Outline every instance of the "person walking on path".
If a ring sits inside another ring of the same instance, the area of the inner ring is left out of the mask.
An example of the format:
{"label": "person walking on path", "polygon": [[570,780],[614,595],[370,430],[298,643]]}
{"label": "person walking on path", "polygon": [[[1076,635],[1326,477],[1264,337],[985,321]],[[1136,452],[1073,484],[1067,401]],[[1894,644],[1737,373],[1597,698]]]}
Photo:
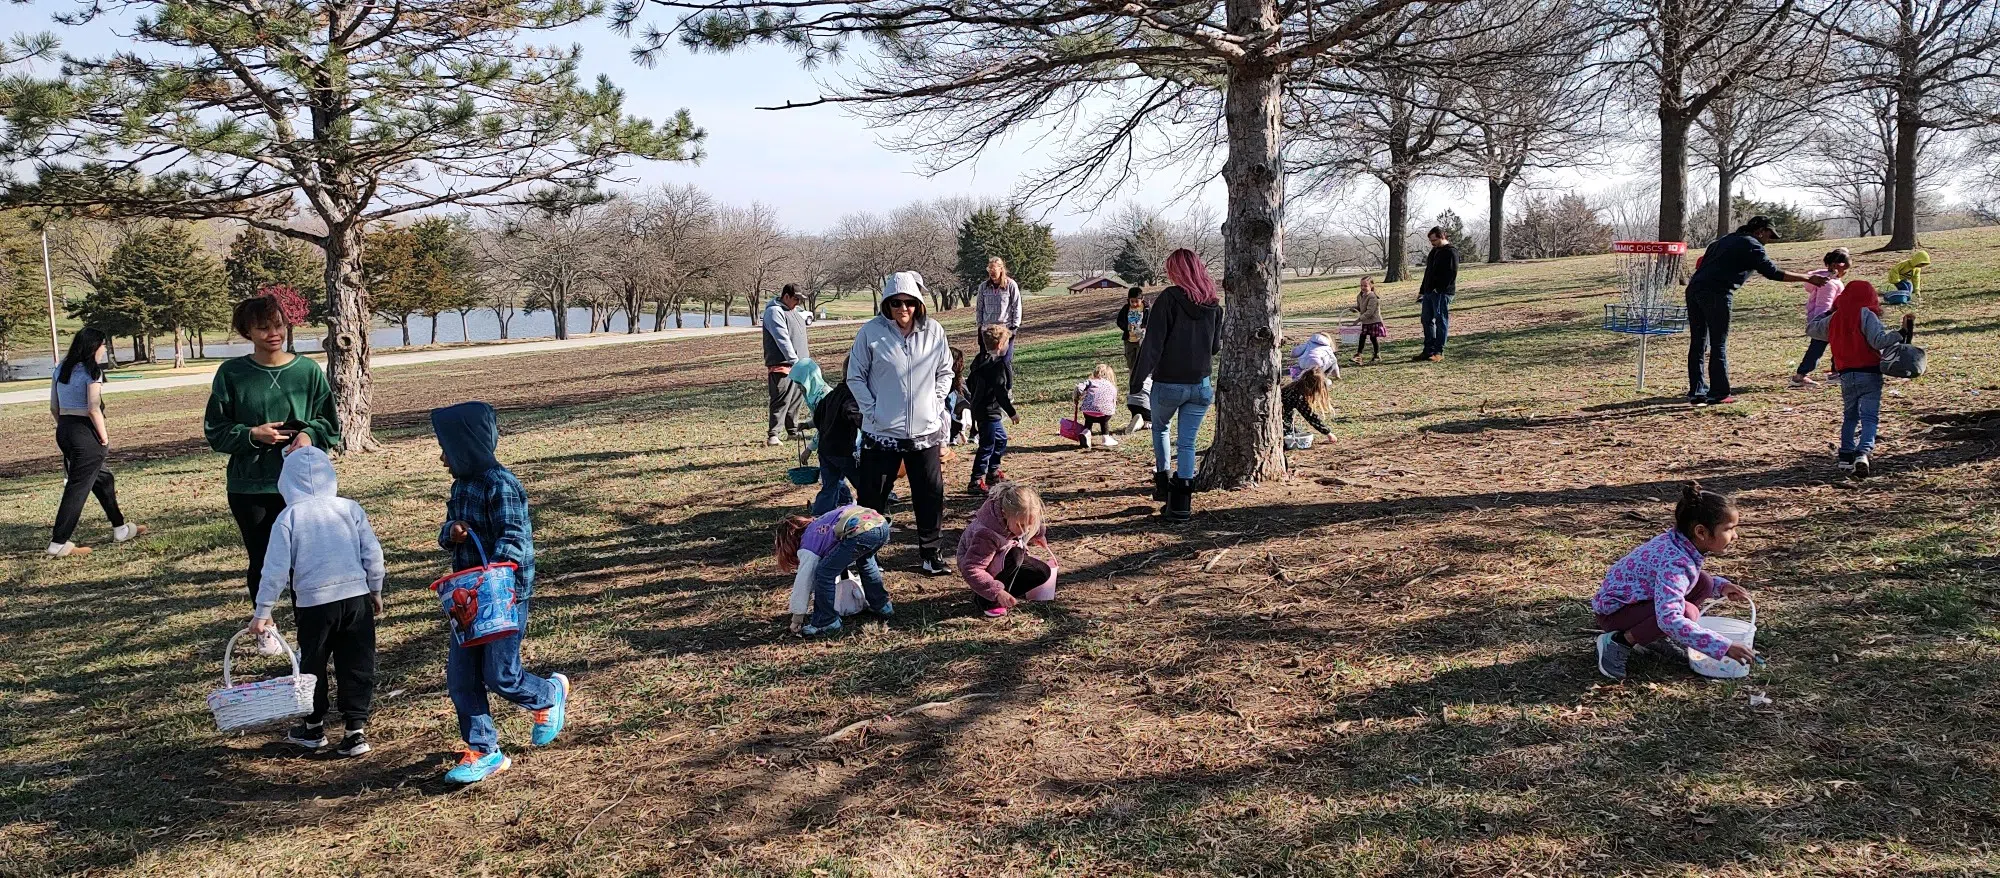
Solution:
{"label": "person walking on path", "polygon": [[1690,340],[1688,359],[1689,402],[1697,406],[1734,403],[1728,371],[1727,344],[1734,294],[1754,272],[1774,281],[1820,286],[1826,284],[1828,279],[1782,270],[1773,263],[1765,249],[1765,244],[1782,239],[1769,218],[1758,214],[1733,232],[1709,244],[1689,282],[1685,292]]}
{"label": "person walking on path", "polygon": [[[204,434],[211,449],[228,455],[227,476],[228,505],[241,535],[247,555],[246,584],[249,599],[256,601],[273,523],[286,504],[277,487],[287,451],[308,446],[330,449],[340,445],[341,433],[329,382],[316,361],[285,351],[288,323],[275,297],[260,295],[243,300],[234,310],[231,327],[254,344],[253,353],[226,361],[215,371],[204,419]],[[282,648],[275,639],[260,639],[259,648],[280,655]]]}
{"label": "person walking on path", "polygon": [[1419,291],[1424,342],[1423,350],[1413,361],[1442,361],[1448,332],[1449,310],[1455,291],[1459,257],[1443,228],[1434,226],[1427,234],[1432,248],[1426,257],[1424,272]]}
{"label": "person walking on path", "polygon": [[846,380],[862,415],[857,486],[860,504],[888,516],[888,499],[902,470],[907,469],[923,573],[935,576],[951,573],[940,552],[945,491],[942,472],[942,454],[948,435],[945,401],[953,382],[950,349],[943,326],[926,315],[924,279],[916,272],[904,271],[884,278],[879,314],[859,328],[847,363]]}
{"label": "person walking on path", "polygon": [[1002,355],[1011,363],[1015,339],[1022,319],[1022,297],[1018,284],[1009,274],[1004,260],[999,257],[990,257],[987,266],[988,278],[980,284],[976,294],[976,310],[977,330],[981,331],[981,350],[986,351],[983,330],[988,325],[1003,325],[1008,331],[1008,346]]}
{"label": "person walking on path", "polygon": [[[1175,249],[1165,264],[1171,285],[1159,295],[1151,309],[1139,358],[1129,377],[1128,392],[1139,393],[1151,378],[1151,422],[1155,470],[1153,499],[1165,502],[1164,514],[1169,520],[1184,521],[1191,517],[1192,480],[1196,474],[1194,446],[1200,426],[1215,398],[1211,378],[1213,359],[1220,349],[1222,314],[1215,287],[1204,264],[1191,250]],[[1170,473],[1166,433],[1169,420],[1176,422],[1173,467]]]}
{"label": "person walking on path", "polygon": [[1136,367],[1140,348],[1144,339],[1146,318],[1148,311],[1143,295],[1143,288],[1133,285],[1128,291],[1128,297],[1114,319],[1122,334],[1124,357],[1128,372]]}
{"label": "person walking on path", "polygon": [[127,522],[118,504],[113,473],[106,465],[109,442],[101,395],[105,372],[101,363],[108,341],[105,332],[89,326],[77,332],[62,364],[51,379],[50,410],[56,426],[56,443],[64,458],[65,484],[47,553],[53,557],[83,557],[92,550],[72,542],[87,497],[94,493],[112,526],[113,542],[126,542],[145,532],[143,527]]}
{"label": "person walking on path", "polygon": [[799,412],[802,400],[800,387],[788,378],[793,363],[810,357],[808,322],[805,311],[801,309],[803,299],[794,284],[785,284],[779,295],[768,303],[763,314],[763,345],[769,402],[767,445],[781,445],[779,430],[781,421],[787,438],[796,434],[800,426]]}

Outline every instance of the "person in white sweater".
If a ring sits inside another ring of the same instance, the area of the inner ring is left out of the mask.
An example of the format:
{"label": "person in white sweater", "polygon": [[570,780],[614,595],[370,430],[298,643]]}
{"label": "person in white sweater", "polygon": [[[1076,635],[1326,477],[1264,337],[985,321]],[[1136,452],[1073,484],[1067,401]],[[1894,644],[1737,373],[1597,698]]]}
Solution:
{"label": "person in white sweater", "polygon": [[327,745],[323,727],[329,707],[327,666],[330,658],[338,675],[340,709],[346,732],[337,750],[341,756],[356,756],[370,751],[364,731],[370,716],[375,679],[375,619],[382,611],[381,591],[386,577],[382,549],[364,510],[356,501],[338,496],[332,460],[318,447],[304,446],[286,455],[277,486],[286,504],[274,521],[249,630],[259,636],[273,629],[272,607],[288,589],[292,594],[302,672],[316,675],[313,712],[286,734],[286,741],[315,751]]}

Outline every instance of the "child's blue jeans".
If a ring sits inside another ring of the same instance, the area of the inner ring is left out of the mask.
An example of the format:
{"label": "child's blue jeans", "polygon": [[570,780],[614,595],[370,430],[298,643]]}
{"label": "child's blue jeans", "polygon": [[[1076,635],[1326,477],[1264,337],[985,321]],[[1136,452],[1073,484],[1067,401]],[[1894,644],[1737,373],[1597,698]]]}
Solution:
{"label": "child's blue jeans", "polygon": [[855,502],[855,495],[849,486],[858,468],[854,458],[822,454],[820,458],[821,487],[812,504],[811,511],[815,517]]}
{"label": "child's blue jeans", "polygon": [[813,572],[813,610],[808,624],[816,628],[829,625],[838,618],[835,600],[836,583],[841,573],[853,568],[860,577],[868,607],[879,610],[889,602],[883,576],[875,555],[889,540],[889,526],[885,523],[840,540],[820,558]]}
{"label": "child's blue jeans", "polygon": [[979,423],[979,442],[972,465],[972,475],[975,479],[994,474],[1000,470],[1001,461],[1008,447],[1008,437],[1002,418],[992,418]]}
{"label": "child's blue jeans", "polygon": [[1848,459],[1871,452],[1875,444],[1883,386],[1883,376],[1877,372],[1845,372],[1840,375],[1843,404],[1843,419],[1840,444],[1840,454]]}
{"label": "child's blue jeans", "polygon": [[[521,666],[520,653],[522,635],[516,635],[475,646],[450,645],[447,658],[446,686],[457,715],[461,736],[472,750],[488,754],[498,748],[497,728],[492,719],[487,695],[489,691],[518,706],[532,710],[553,707],[559,695],[557,684],[548,679],[526,673]],[[524,604],[519,618],[525,632],[527,612]]]}
{"label": "child's blue jeans", "polygon": [[1175,475],[1185,480],[1195,476],[1195,444],[1201,424],[1214,399],[1213,386],[1207,378],[1199,384],[1170,384],[1155,382],[1151,397],[1153,418],[1151,425],[1156,472],[1168,470],[1169,461],[1166,435],[1170,418],[1175,422],[1174,462]]}

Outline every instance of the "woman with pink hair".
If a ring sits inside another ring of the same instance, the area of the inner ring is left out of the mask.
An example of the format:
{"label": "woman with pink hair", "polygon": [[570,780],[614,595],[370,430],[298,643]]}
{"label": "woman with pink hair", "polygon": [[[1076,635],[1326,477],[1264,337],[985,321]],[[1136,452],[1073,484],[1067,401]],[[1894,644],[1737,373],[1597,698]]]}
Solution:
{"label": "woman with pink hair", "polygon": [[[1164,501],[1163,515],[1171,521],[1184,521],[1191,517],[1192,480],[1195,474],[1195,441],[1202,422],[1215,397],[1211,377],[1213,359],[1220,347],[1221,311],[1215,286],[1204,263],[1189,249],[1175,249],[1165,263],[1170,286],[1162,292],[1147,315],[1144,341],[1129,379],[1129,391],[1136,393],[1151,379],[1152,424],[1155,471],[1153,500]],[[1174,453],[1170,472],[1167,433],[1168,421],[1175,421]]]}

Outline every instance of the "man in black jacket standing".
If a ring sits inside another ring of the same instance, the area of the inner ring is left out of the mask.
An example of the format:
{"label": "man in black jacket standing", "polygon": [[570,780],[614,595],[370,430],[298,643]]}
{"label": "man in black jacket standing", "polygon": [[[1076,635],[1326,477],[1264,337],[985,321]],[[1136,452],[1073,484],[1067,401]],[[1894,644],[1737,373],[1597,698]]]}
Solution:
{"label": "man in black jacket standing", "polygon": [[1431,226],[1431,253],[1424,257],[1424,282],[1417,287],[1417,300],[1423,304],[1424,352],[1410,359],[1434,362],[1444,359],[1444,337],[1451,324],[1451,297],[1458,294],[1458,251],[1451,246],[1451,239],[1445,237],[1444,226]]}
{"label": "man in black jacket standing", "polygon": [[[1781,238],[1769,217],[1754,216],[1732,233],[1718,239],[1707,248],[1687,285],[1686,296],[1690,342],[1688,362],[1690,384],[1689,401],[1696,406],[1734,403],[1728,372],[1727,341],[1734,293],[1755,272],[1772,280],[1818,286],[1826,281],[1779,269],[1770,259],[1763,245]],[[1704,357],[1707,362],[1706,382],[1703,373]]]}

